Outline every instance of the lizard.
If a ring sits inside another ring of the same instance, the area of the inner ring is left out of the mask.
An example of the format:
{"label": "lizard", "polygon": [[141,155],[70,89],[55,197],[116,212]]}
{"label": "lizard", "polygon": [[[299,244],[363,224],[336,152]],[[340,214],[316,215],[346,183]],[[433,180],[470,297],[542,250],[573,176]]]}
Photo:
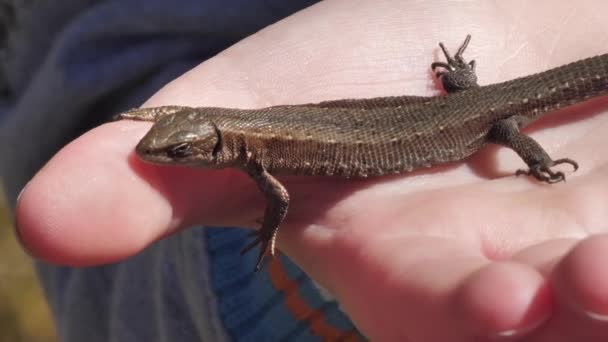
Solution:
{"label": "lizard", "polygon": [[266,206],[260,229],[253,233],[254,239],[242,250],[241,255],[260,244],[255,270],[259,270],[265,255],[275,256],[277,232],[288,211],[289,193],[276,175],[332,176],[351,178],[362,178],[410,172],[421,168],[463,160],[489,143],[505,146],[515,151],[528,166],[528,170],[518,169],[515,174],[530,176],[541,182],[550,183],[565,181],[564,172],[552,170],[555,165],[569,164],[577,171],[578,163],[570,158],[552,159],[539,143],[519,130],[544,114],[608,93],[608,54],[591,57],[545,71],[504,82],[481,86],[477,82],[475,59],[468,62],[462,56],[472,36],[468,35],[453,56],[443,44],[438,43],[447,62],[432,62],[431,68],[446,92],[436,96],[395,96],[360,99],[344,99],[297,105],[281,105],[257,109],[244,109],[208,107],[166,106],[134,109],[118,114],[117,119],[152,121],[153,125],[134,150],[140,159],[153,163],[208,168],[236,168],[244,171],[252,178],[266,198]]}

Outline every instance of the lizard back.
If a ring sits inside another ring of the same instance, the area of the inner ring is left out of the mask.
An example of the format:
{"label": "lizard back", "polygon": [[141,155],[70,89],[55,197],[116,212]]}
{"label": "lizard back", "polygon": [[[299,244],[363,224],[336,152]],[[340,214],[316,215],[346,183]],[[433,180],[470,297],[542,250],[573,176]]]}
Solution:
{"label": "lizard back", "polygon": [[290,106],[277,106],[259,109],[245,110],[217,108],[198,108],[197,114],[216,123],[224,145],[223,152],[234,158],[247,151],[271,173],[279,174],[333,175],[345,177],[364,177],[411,171],[419,168],[462,159],[477,151],[485,142],[486,135],[494,122],[517,113],[533,119],[543,114],[585,99],[605,94],[608,90],[608,55],[600,55],[536,74],[501,83],[478,87],[452,94],[430,97],[412,96],[383,97],[368,99],[351,99]]}

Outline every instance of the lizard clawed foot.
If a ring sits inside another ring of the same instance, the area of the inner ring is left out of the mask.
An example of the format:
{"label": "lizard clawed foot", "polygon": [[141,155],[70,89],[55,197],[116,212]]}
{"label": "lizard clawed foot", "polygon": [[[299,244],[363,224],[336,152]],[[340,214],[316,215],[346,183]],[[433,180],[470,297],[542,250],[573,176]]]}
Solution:
{"label": "lizard clawed foot", "polygon": [[536,165],[531,166],[529,170],[524,170],[520,169],[516,171],[515,176],[525,175],[532,176],[538,180],[544,182],[551,184],[566,180],[564,172],[559,171],[555,171],[551,170],[551,167],[561,164],[569,164],[573,166],[573,171],[576,171],[578,168],[578,163],[571,159],[567,158],[564,158],[553,161],[548,165],[534,164]]}
{"label": "lizard clawed foot", "polygon": [[263,228],[259,230],[253,231],[248,235],[251,237],[255,237],[255,239],[247,245],[241,250],[240,254],[243,255],[258,245],[260,245],[260,249],[256,263],[255,269],[256,273],[260,269],[267,251],[273,259],[276,254],[276,234],[278,230],[271,231],[271,234],[267,234]]}

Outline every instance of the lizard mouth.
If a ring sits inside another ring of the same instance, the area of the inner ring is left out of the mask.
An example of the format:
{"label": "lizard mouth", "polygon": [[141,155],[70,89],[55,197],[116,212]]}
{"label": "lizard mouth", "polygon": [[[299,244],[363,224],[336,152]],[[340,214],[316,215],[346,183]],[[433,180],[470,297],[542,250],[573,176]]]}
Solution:
{"label": "lizard mouth", "polygon": [[136,145],[135,151],[138,157],[143,160],[147,162],[156,163],[165,163],[176,162],[170,158],[161,149],[157,149],[153,148],[146,142],[143,140]]}

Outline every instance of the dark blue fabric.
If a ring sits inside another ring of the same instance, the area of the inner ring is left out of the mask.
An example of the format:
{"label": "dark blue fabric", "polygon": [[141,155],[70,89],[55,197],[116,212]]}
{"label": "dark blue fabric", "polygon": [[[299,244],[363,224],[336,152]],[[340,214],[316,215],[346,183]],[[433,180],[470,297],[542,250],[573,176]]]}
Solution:
{"label": "dark blue fabric", "polygon": [[[0,58],[0,173],[11,208],[23,184],[63,145],[121,110],[137,106],[165,84],[228,46],[270,24],[316,2],[312,0],[176,0],[65,0],[57,1],[15,0],[4,30]],[[283,257],[281,270],[295,286],[289,290],[277,288],[266,273],[252,274],[253,255],[241,258],[237,252],[245,241],[243,230],[193,228],[159,242],[129,260],[109,266],[79,269],[38,264],[37,268],[51,307],[61,341],[218,341],[227,340],[250,341],[309,341],[322,340],[310,328],[311,318],[298,319],[285,303],[286,295],[295,294],[302,305],[318,313],[323,321],[339,331],[353,332],[352,325],[330,297],[326,296],[294,265]],[[25,135],[37,139],[22,139]]]}

